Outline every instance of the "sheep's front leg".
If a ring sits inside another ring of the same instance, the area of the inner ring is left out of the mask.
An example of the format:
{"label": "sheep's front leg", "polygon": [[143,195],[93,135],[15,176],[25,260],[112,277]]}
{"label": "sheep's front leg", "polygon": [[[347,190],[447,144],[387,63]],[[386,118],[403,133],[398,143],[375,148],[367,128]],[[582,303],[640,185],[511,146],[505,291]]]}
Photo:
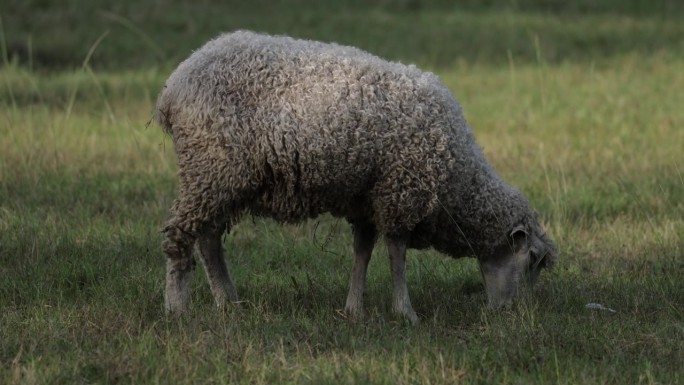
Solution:
{"label": "sheep's front leg", "polygon": [[405,236],[393,237],[387,236],[386,239],[390,260],[391,271],[393,284],[393,311],[398,314],[404,317],[414,324],[418,321],[418,317],[412,307],[409,296],[406,280],[405,263],[406,259],[407,239]]}
{"label": "sheep's front leg", "polygon": [[171,227],[166,230],[167,239],[163,242],[162,246],[163,250],[167,257],[167,270],[165,292],[165,304],[167,312],[172,315],[186,314],[190,307],[190,279],[192,270],[194,270],[195,262],[192,256],[192,246],[194,239],[189,235],[177,228]]}
{"label": "sheep's front leg", "polygon": [[348,295],[346,301],[345,312],[353,318],[358,319],[363,319],[366,315],[363,302],[366,282],[367,269],[368,265],[376,239],[376,232],[375,228],[372,224],[364,222],[364,223],[353,223],[354,243],[354,263]]}
{"label": "sheep's front leg", "polygon": [[217,306],[222,307],[229,298],[231,302],[238,302],[237,292],[226,264],[221,237],[223,231],[216,231],[200,236],[197,241],[197,247]]}

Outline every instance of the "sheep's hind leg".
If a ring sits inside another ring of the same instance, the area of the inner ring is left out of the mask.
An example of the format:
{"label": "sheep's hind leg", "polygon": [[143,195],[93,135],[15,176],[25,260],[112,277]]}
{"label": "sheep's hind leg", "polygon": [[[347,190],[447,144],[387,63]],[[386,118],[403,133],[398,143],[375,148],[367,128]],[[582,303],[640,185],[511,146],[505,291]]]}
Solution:
{"label": "sheep's hind leg", "polygon": [[237,292],[226,264],[221,237],[223,232],[219,229],[200,236],[197,241],[197,248],[209,282],[211,290],[217,306],[222,307],[228,299],[235,304],[238,300]]}
{"label": "sheep's hind leg", "polygon": [[366,314],[364,308],[363,300],[365,289],[367,270],[368,265],[376,239],[376,231],[373,225],[365,221],[363,222],[353,223],[354,243],[354,263],[348,295],[346,300],[345,313],[358,320],[363,319]]}
{"label": "sheep's hind leg", "polygon": [[390,261],[393,286],[393,311],[407,319],[412,323],[417,323],[418,318],[412,307],[409,296],[406,280],[406,274],[405,267],[407,243],[406,237],[395,237],[387,236],[386,239]]}
{"label": "sheep's hind leg", "polygon": [[167,312],[172,315],[180,315],[188,312],[190,305],[190,279],[192,270],[194,270],[195,262],[192,256],[192,246],[195,240],[191,235],[184,232],[176,227],[166,227],[165,231],[167,239],[162,243],[162,248],[167,257],[167,269],[165,293],[165,304]]}

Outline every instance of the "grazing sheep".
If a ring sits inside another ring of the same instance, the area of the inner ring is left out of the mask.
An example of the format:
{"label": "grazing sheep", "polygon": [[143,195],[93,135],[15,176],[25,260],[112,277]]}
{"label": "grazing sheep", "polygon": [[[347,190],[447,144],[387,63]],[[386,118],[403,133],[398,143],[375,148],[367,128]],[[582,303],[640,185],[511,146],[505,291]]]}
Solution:
{"label": "grazing sheep", "polygon": [[281,222],[297,222],[327,212],[350,221],[354,235],[354,265],[345,309],[351,316],[362,317],[367,266],[378,235],[384,235],[390,256],[393,287],[393,310],[414,322],[418,319],[410,303],[405,276],[405,249],[433,247],[453,257],[476,256],[484,277],[489,306],[494,308],[511,303],[524,276],[535,278],[540,268],[552,265],[556,255],[554,244],[546,237],[522,193],[503,182],[485,159],[454,97],[435,75],[398,63],[388,62],[355,48],[240,31],[219,36],[191,55],[172,74],[158,97],[155,119],[173,139],[179,164],[180,190],[164,228],[163,250],[167,257],[166,306],[170,313],[184,313],[189,307],[188,273],[193,269],[192,247],[196,244],[216,302],[237,301],[237,294],[224,260],[221,236],[246,213],[273,218]]}

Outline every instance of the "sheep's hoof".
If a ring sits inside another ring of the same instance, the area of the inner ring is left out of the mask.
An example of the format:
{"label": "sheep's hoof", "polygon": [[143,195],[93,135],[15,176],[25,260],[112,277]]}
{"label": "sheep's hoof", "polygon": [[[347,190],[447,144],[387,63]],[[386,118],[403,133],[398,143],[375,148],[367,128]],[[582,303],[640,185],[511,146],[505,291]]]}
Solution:
{"label": "sheep's hoof", "polygon": [[354,322],[362,322],[368,319],[369,315],[367,311],[362,307],[361,308],[357,307],[345,306],[344,313],[346,318]]}
{"label": "sheep's hoof", "polygon": [[168,298],[165,302],[166,313],[169,318],[179,318],[188,314],[189,312],[189,307],[184,304],[180,303],[176,301],[169,301]]}
{"label": "sheep's hoof", "polygon": [[394,313],[411,324],[413,325],[417,325],[419,323],[419,319],[415,312],[412,308],[408,308],[394,309]]}
{"label": "sheep's hoof", "polygon": [[226,300],[222,301],[216,300],[215,303],[216,308],[222,311],[229,311],[238,310],[242,308],[241,304],[245,301],[240,301]]}
{"label": "sheep's hoof", "polygon": [[419,319],[415,313],[415,312],[410,313],[412,314],[403,315],[404,318],[413,325],[417,325],[419,323]]}

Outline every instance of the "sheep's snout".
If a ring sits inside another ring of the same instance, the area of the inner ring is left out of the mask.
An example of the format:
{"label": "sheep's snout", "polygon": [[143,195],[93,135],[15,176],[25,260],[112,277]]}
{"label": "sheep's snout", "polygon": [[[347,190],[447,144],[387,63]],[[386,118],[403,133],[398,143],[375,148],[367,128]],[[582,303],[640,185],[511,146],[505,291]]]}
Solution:
{"label": "sheep's snout", "polygon": [[525,279],[530,260],[529,249],[525,238],[525,234],[512,234],[512,242],[508,242],[497,250],[492,256],[480,260],[480,267],[484,280],[487,297],[487,304],[489,309],[496,309],[510,307],[519,291],[523,290],[526,285],[521,284]]}
{"label": "sheep's snout", "polygon": [[517,254],[512,254],[505,258],[487,261],[481,261],[480,265],[485,284],[488,308],[493,309],[506,308],[511,306],[518,292],[524,288],[522,284],[525,273],[525,268],[529,258],[526,253],[521,253]]}

